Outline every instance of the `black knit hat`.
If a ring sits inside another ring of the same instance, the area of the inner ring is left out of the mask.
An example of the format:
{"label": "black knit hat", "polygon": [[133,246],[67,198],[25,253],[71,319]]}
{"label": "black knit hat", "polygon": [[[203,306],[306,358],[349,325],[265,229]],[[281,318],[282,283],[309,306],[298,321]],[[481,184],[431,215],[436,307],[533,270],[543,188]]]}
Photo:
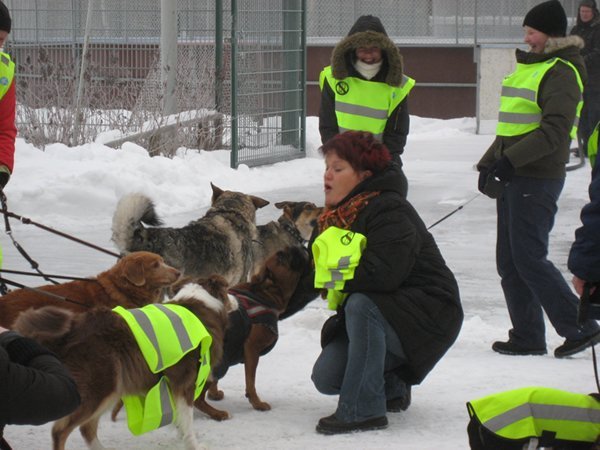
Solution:
{"label": "black knit hat", "polygon": [[5,31],[10,34],[11,28],[11,19],[10,14],[7,7],[6,6],[1,0],[0,3],[0,30]]}
{"label": "black knit hat", "polygon": [[539,4],[532,8],[526,15],[523,22],[523,26],[528,26],[544,33],[550,36],[558,36],[562,37],[566,36],[567,24],[567,19],[566,14],[561,4],[558,0],[551,0]]}

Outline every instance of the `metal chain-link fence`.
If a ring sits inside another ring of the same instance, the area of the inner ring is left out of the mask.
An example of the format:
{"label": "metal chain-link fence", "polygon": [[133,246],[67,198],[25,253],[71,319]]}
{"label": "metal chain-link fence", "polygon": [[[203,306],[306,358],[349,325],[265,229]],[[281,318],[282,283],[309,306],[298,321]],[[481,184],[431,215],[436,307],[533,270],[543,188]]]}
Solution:
{"label": "metal chain-link fence", "polygon": [[[522,23],[525,13],[541,0],[381,0],[374,2],[350,0],[161,0],[6,0],[13,18],[13,29],[6,48],[17,64],[19,133],[38,146],[57,141],[73,145],[97,139],[117,145],[125,140],[138,142],[152,152],[169,155],[178,147],[206,149],[232,148],[232,166],[243,162],[250,165],[303,155],[305,130],[306,46],[335,45],[361,14],[372,14],[380,17],[388,33],[399,46],[474,46],[482,44],[512,45],[522,42]],[[175,4],[175,47],[174,68],[161,65],[161,9]],[[573,26],[579,0],[561,0]],[[173,96],[168,93],[174,70]]]}
{"label": "metal chain-link fence", "polygon": [[[475,45],[479,43],[512,43],[522,41],[522,22],[527,11],[543,0],[379,0],[375,2],[366,2],[362,0],[307,0],[307,37],[309,45],[331,45],[347,34],[352,24],[361,15],[372,14],[380,18],[389,36],[399,45]],[[566,12],[574,24],[579,0],[561,0]]]}

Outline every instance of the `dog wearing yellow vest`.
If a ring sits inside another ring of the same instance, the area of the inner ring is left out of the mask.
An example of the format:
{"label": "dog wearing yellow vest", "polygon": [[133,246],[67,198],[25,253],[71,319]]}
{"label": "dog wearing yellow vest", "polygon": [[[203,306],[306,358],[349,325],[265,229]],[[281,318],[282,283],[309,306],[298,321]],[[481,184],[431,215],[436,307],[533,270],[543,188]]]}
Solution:
{"label": "dog wearing yellow vest", "polygon": [[[177,287],[178,291],[170,302],[132,310],[97,309],[77,315],[69,311],[50,306],[20,314],[13,329],[49,347],[60,358],[70,371],[77,384],[81,398],[81,406],[71,414],[55,422],[52,429],[53,450],[63,450],[68,436],[78,426],[89,448],[102,448],[97,436],[98,424],[101,415],[123,398],[128,414],[128,425],[133,434],[139,434],[170,423],[176,424],[187,450],[195,450],[200,448],[192,428],[194,401],[200,396],[211,365],[219,364],[222,358],[225,331],[228,325],[228,314],[238,306],[227,294],[227,282],[222,277],[215,275],[203,280],[197,280]],[[171,342],[178,339],[183,350],[179,357],[173,357],[170,349],[163,349],[163,342]],[[196,317],[204,328],[200,334],[196,332]],[[157,316],[161,324],[156,325],[153,316]],[[161,341],[161,333],[167,333],[167,338]]]}

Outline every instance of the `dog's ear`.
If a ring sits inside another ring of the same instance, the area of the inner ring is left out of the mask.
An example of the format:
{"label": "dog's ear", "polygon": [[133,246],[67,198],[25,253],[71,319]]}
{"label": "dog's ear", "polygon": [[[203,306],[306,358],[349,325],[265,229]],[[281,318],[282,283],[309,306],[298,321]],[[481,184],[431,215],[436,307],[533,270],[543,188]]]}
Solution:
{"label": "dog's ear", "polygon": [[222,195],[224,191],[215,185],[211,182],[211,186],[213,194],[212,196],[211,203],[212,204]]}
{"label": "dog's ear", "polygon": [[124,277],[135,286],[142,286],[146,283],[145,275],[144,264],[138,260],[135,259],[126,261],[122,270]]}
{"label": "dog's ear", "polygon": [[294,202],[286,201],[280,201],[282,202],[277,202],[273,205],[278,209],[283,209],[287,206],[292,206]]}
{"label": "dog's ear", "polygon": [[250,195],[249,197],[250,197],[256,209],[258,209],[268,205],[270,202],[266,200],[259,197]]}

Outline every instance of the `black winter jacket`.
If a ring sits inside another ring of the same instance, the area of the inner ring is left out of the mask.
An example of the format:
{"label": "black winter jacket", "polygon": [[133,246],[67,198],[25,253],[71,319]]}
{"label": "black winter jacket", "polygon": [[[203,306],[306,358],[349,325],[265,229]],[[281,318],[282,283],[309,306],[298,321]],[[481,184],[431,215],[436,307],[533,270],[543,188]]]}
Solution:
{"label": "black winter jacket", "polygon": [[[370,177],[357,186],[342,203],[352,196],[365,191],[381,191],[380,195],[370,200],[368,204],[358,215],[350,229],[367,236],[367,246],[363,253],[353,279],[346,282],[344,292],[360,292],[372,299],[397,333],[410,363],[397,374],[408,384],[419,384],[455,341],[462,325],[463,315],[458,288],[454,275],[447,266],[432,236],[411,204],[401,196],[398,178],[399,166],[392,164],[390,168],[378,175]],[[305,276],[297,290],[287,311],[282,317],[287,317],[316,297],[317,293],[312,285],[314,278],[314,271]]]}
{"label": "black winter jacket", "polygon": [[52,353],[32,340],[21,336],[12,331],[0,333],[0,448],[2,448],[3,430],[6,424],[20,424],[39,425],[62,417],[70,413],[80,405],[80,398],[75,383],[66,369]]}
{"label": "black winter jacket", "polygon": [[588,92],[591,91],[596,93],[600,93],[600,16],[597,10],[595,10],[593,19],[587,23],[582,23],[578,15],[577,23],[572,29],[570,35],[576,35],[582,38],[584,42],[584,46],[581,50],[581,54],[583,58],[588,75],[588,79],[585,87]]}
{"label": "black winter jacket", "polygon": [[[381,69],[371,81],[387,83],[392,86],[400,86],[403,79],[403,61],[398,49],[394,43],[388,37],[380,21],[372,16],[361,16],[352,27],[348,36],[338,43],[332,53],[331,64],[333,76],[337,79],[352,77],[366,79],[354,68],[355,52],[356,48],[367,45],[376,45],[383,50],[383,61]],[[405,99],[389,115],[383,135],[383,142],[397,161],[401,163],[400,156],[404,150],[409,129],[409,116],[407,99]],[[340,132],[335,111],[335,95],[331,87],[326,81],[322,91],[319,118],[319,130],[323,144]],[[365,34],[366,31],[374,31],[378,33],[376,41],[373,41],[373,33]]]}

